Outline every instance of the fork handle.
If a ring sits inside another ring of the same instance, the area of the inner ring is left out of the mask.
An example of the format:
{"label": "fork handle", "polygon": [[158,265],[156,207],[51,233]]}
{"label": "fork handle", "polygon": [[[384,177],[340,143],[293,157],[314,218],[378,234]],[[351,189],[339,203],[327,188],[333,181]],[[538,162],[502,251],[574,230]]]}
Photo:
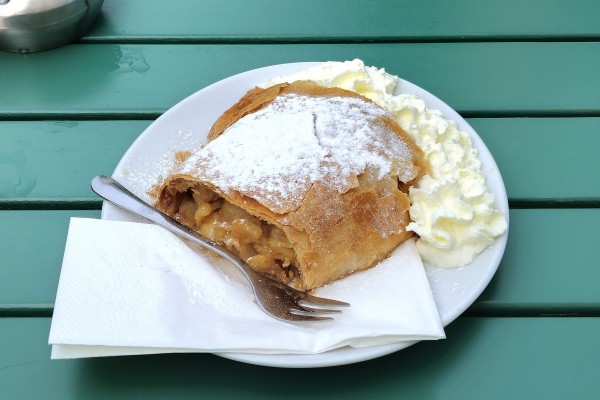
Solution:
{"label": "fork handle", "polygon": [[250,275],[255,273],[237,256],[219,244],[203,237],[199,236],[191,229],[168,216],[145,202],[131,192],[114,179],[106,176],[97,176],[92,180],[91,185],[92,190],[101,197],[119,207],[135,214],[163,227],[179,236],[191,241],[226,258],[233,263],[251,280]]}

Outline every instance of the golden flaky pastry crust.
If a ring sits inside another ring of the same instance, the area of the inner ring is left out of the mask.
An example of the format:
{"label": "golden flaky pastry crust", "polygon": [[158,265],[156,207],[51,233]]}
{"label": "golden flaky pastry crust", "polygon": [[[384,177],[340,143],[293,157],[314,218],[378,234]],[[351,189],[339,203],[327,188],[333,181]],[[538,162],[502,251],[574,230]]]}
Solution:
{"label": "golden flaky pastry crust", "polygon": [[[281,229],[291,244],[295,253],[295,284],[305,290],[319,287],[357,271],[366,269],[388,256],[395,247],[413,235],[405,229],[409,222],[407,188],[424,174],[423,154],[392,118],[386,114],[378,116],[368,123],[378,124],[378,131],[404,143],[408,151],[407,158],[389,161],[394,165],[410,171],[402,182],[396,170],[382,176],[374,169],[368,166],[360,173],[345,177],[349,183],[342,191],[331,180],[336,178],[328,175],[312,182],[305,188],[295,193],[295,198],[281,198],[279,202],[263,198],[260,190],[236,190],[211,177],[203,168],[207,166],[192,157],[163,182],[157,207],[172,216],[177,213],[177,199],[172,193],[185,191],[199,184],[204,185],[232,204],[241,208],[264,221]],[[228,140],[227,129],[243,117],[257,112],[284,95],[296,95],[320,98],[354,98],[365,107],[379,107],[359,94],[336,88],[329,88],[305,81],[289,84],[276,85],[266,89],[256,88],[251,90],[215,122],[209,133],[210,141]],[[272,157],[267,153],[263,157]]]}

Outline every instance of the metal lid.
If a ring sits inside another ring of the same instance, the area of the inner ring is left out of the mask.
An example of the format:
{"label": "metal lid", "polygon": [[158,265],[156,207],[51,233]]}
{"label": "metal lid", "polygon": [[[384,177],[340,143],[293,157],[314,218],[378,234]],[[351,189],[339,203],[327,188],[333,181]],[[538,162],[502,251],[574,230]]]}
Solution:
{"label": "metal lid", "polygon": [[104,0],[0,0],[0,50],[25,53],[29,52],[45,50],[63,45],[72,42],[84,34],[95,19]]}

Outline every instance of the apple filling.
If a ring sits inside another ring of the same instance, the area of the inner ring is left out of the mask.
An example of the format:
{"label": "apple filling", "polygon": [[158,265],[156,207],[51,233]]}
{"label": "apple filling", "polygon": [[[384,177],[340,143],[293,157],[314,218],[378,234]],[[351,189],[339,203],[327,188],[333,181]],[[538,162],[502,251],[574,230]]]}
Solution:
{"label": "apple filling", "polygon": [[278,227],[267,223],[256,217],[239,207],[228,202],[213,191],[203,185],[197,185],[191,188],[168,187],[161,202],[164,206],[163,211],[181,223],[191,228],[201,235],[224,246],[249,264],[253,270],[283,282],[289,282],[295,277],[295,271],[296,255],[289,241],[282,230]]}

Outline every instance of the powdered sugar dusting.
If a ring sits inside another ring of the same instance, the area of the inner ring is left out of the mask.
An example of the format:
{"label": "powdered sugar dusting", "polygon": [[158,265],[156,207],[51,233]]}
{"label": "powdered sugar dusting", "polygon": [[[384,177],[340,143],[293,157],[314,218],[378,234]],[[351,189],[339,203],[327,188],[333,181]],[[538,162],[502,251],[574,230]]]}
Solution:
{"label": "powdered sugar dusting", "polygon": [[411,163],[411,151],[404,141],[380,122],[386,113],[381,107],[359,98],[349,97],[317,97],[291,94],[280,96],[264,108],[239,120],[231,126],[217,139],[211,142],[184,163],[179,172],[194,175],[213,184],[226,192],[234,190],[253,198],[270,208],[282,212],[289,211],[299,205],[306,192],[314,182],[320,181],[343,193],[357,184],[355,177],[368,169],[380,177],[392,173],[397,174],[402,181],[410,180],[417,174]]}
{"label": "powdered sugar dusting", "polygon": [[162,182],[164,178],[172,174],[180,163],[176,156],[179,151],[188,151],[195,148],[199,145],[198,135],[191,130],[183,130],[176,126],[173,126],[167,129],[169,140],[163,146],[157,145],[153,150],[138,151],[132,156],[128,158],[118,171],[116,178],[120,180],[127,188],[147,202],[152,204],[155,200],[152,191],[154,187]]}

